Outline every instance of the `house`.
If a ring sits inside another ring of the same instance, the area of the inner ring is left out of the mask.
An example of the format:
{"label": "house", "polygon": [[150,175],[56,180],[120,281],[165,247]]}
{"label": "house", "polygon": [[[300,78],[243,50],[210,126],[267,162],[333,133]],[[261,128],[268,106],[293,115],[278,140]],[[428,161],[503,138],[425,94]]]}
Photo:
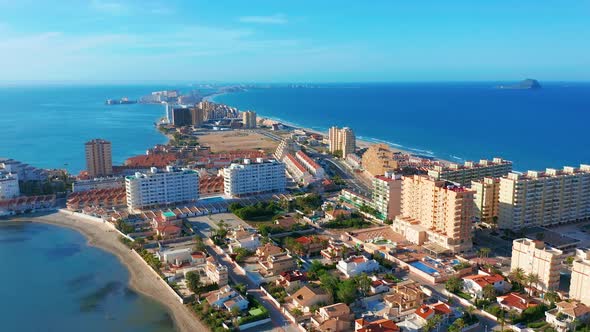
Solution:
{"label": "house", "polygon": [[336,303],[336,304],[325,306],[319,309],[317,314],[311,317],[311,321],[319,331],[346,331],[351,330],[354,315],[351,312],[350,308],[345,303]]}
{"label": "house", "polygon": [[183,249],[166,250],[157,252],[157,256],[161,262],[178,266],[182,265],[183,263],[187,263],[192,262],[192,248],[181,248]]}
{"label": "house", "polygon": [[355,331],[358,332],[400,332],[400,329],[395,322],[389,319],[381,319],[373,321],[369,321],[363,318],[355,320]]}
{"label": "house", "polygon": [[363,256],[351,256],[344,260],[340,260],[337,265],[337,269],[349,278],[359,275],[364,272],[365,273],[372,272],[378,270],[380,266],[378,262],[372,259],[368,259],[367,257]]}
{"label": "house", "polygon": [[323,289],[319,287],[315,286],[308,286],[306,285],[294,293],[291,297],[294,306],[300,309],[305,313],[309,313],[312,306],[322,304],[326,304],[331,303],[331,298],[329,294]]}
{"label": "house", "polygon": [[217,263],[213,257],[209,257],[206,259],[205,272],[207,276],[213,283],[217,283],[220,287],[224,286],[228,284],[228,270],[226,266]]}
{"label": "house", "polygon": [[234,252],[238,248],[242,248],[246,249],[250,251],[254,251],[261,246],[260,240],[260,236],[256,233],[252,233],[243,229],[240,229],[229,233],[228,237],[229,237],[231,241],[230,246],[230,252]]}
{"label": "house", "polygon": [[271,276],[279,274],[286,271],[291,271],[297,268],[297,265],[295,260],[292,256],[287,253],[281,253],[269,256],[265,261],[258,261],[260,268],[260,273],[264,276]]}
{"label": "house", "polygon": [[225,286],[217,290],[212,292],[206,297],[206,301],[212,306],[219,309],[224,308],[229,311],[230,311],[235,307],[239,308],[240,311],[246,310],[248,307],[248,301],[239,293],[229,286]]}
{"label": "house", "polygon": [[295,239],[295,241],[301,245],[303,249],[302,255],[306,255],[308,257],[318,255],[324,247],[324,241],[316,236],[302,236]]}
{"label": "house", "polygon": [[342,241],[337,241],[331,239],[328,244],[327,248],[323,249],[320,253],[322,257],[331,262],[335,263],[342,259],[348,250],[348,246],[347,248]]}
{"label": "house", "polygon": [[491,274],[480,270],[477,275],[472,275],[463,277],[463,287],[466,292],[471,294],[478,298],[483,297],[483,289],[488,285],[492,285],[498,294],[503,294],[511,288],[511,284],[506,281],[502,275],[498,274]]}
{"label": "house", "polygon": [[392,290],[392,294],[384,297],[384,300],[387,305],[392,308],[396,308],[400,312],[419,307],[423,302],[426,296],[418,284],[413,281],[408,280],[408,281],[401,282],[395,285]]}
{"label": "house", "polygon": [[577,301],[568,302],[563,301],[556,304],[556,308],[545,312],[546,322],[548,323],[559,332],[573,331],[575,323],[580,322],[587,322],[590,317],[590,308],[583,304]]}
{"label": "house", "polygon": [[438,314],[442,319],[443,323],[448,321],[452,313],[451,307],[447,304],[439,301],[439,302],[432,304],[424,304],[418,308],[415,312],[415,316],[420,320],[421,320],[426,324],[429,320],[433,319]]}
{"label": "house", "polygon": [[279,254],[283,252],[283,249],[271,243],[267,243],[262,246],[257,248],[256,252],[256,256],[260,259],[259,260],[263,261],[267,260],[268,256]]}
{"label": "house", "polygon": [[393,284],[385,280],[381,279],[376,276],[372,276],[371,279],[372,279],[370,287],[369,292],[372,295],[391,292],[390,291],[393,286]]}
{"label": "house", "polygon": [[206,263],[206,259],[207,257],[205,253],[203,252],[198,251],[191,254],[192,263],[196,265],[201,265]]}
{"label": "house", "polygon": [[163,239],[169,239],[179,237],[182,231],[183,230],[179,227],[174,225],[164,225],[166,226],[161,226],[156,228],[156,235],[161,237]]}
{"label": "house", "polygon": [[514,310],[520,314],[528,308],[533,307],[539,304],[529,296],[513,292],[503,296],[498,296],[496,300],[501,307],[508,311]]}
{"label": "house", "polygon": [[289,271],[281,272],[279,277],[276,281],[277,285],[282,287],[288,292],[295,289],[299,289],[306,280],[305,274],[298,270]]}

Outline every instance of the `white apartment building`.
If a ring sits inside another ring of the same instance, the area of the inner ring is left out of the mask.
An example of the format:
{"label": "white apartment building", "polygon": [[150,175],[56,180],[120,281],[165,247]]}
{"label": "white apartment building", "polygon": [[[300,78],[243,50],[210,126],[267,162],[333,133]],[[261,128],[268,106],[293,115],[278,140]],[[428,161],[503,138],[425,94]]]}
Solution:
{"label": "white apartment building", "polygon": [[283,161],[287,171],[290,177],[298,184],[305,186],[309,185],[313,181],[313,177],[307,170],[292,154],[289,153],[285,155]]}
{"label": "white apartment building", "polygon": [[428,171],[428,175],[438,180],[443,179],[449,181],[458,183],[464,186],[469,186],[472,181],[481,179],[485,177],[500,177],[504,176],[512,171],[512,162],[497,157],[492,160],[480,160],[479,163],[468,161],[461,165],[454,163],[446,165],[435,165]]}
{"label": "white apartment building", "polygon": [[159,170],[153,166],[147,174],[138,172],[131,176],[125,177],[125,183],[127,198],[127,205],[132,210],[161,205],[195,201],[199,198],[199,177],[198,172],[188,169],[179,169],[168,165],[165,170]]}
{"label": "white apartment building", "polygon": [[530,226],[542,225],[543,226],[583,220],[590,217],[590,165],[581,165],[580,168],[566,167],[562,170],[548,169],[544,172],[534,171],[529,171],[525,174],[511,173],[500,179],[498,226],[504,229],[517,229]]}
{"label": "white apartment building", "polygon": [[284,192],[286,184],[285,164],[274,160],[258,158],[254,161],[245,158],[241,163],[234,163],[223,169],[224,185],[224,192],[227,196],[236,197],[258,194]]}
{"label": "white apartment building", "polygon": [[556,290],[559,285],[562,255],[562,251],[545,245],[542,241],[521,238],[513,241],[511,264],[511,272],[520,267],[526,274],[537,274],[541,282],[537,285],[532,285],[533,288],[546,292],[552,290]]}
{"label": "white apartment building", "polygon": [[0,172],[0,200],[5,200],[14,198],[20,196],[20,191],[19,187],[18,176],[15,174],[10,173]]}
{"label": "white apartment building", "polygon": [[590,307],[590,249],[576,249],[576,258],[573,262],[569,295],[571,299],[577,300]]}

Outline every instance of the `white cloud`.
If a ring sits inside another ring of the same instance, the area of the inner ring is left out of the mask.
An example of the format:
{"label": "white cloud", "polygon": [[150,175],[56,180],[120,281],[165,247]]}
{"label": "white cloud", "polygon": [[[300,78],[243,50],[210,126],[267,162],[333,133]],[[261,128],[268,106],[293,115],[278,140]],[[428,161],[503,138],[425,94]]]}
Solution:
{"label": "white cloud", "polygon": [[288,21],[285,15],[281,14],[274,14],[276,15],[266,16],[244,16],[239,18],[238,20],[243,23],[267,24],[284,24],[288,23]]}

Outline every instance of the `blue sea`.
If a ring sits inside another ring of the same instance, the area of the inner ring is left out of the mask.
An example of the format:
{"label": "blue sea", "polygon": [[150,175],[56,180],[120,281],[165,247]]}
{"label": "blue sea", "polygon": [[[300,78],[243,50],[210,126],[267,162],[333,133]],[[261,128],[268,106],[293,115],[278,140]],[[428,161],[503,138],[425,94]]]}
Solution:
{"label": "blue sea", "polygon": [[0,261],[2,265],[0,276],[0,318],[2,326],[0,330],[10,332],[48,331],[62,332],[93,331],[166,332],[175,331],[174,323],[165,308],[158,303],[135,292],[128,287],[128,273],[114,255],[87,245],[87,240],[76,231],[51,225],[32,223],[9,223],[0,220]]}
{"label": "blue sea", "polygon": [[333,125],[352,127],[358,137],[377,142],[385,142],[399,148],[418,154],[459,162],[499,156],[514,162],[514,169],[522,171],[530,169],[560,168],[565,165],[577,166],[581,163],[590,163],[590,139],[588,135],[588,126],[590,122],[590,83],[541,83],[544,88],[537,90],[515,90],[499,89],[495,87],[506,82],[472,83],[412,83],[319,85],[313,88],[273,87],[252,89],[242,92],[215,96],[213,100],[243,109],[252,109],[262,116],[278,119],[301,126],[319,130],[326,130]]}

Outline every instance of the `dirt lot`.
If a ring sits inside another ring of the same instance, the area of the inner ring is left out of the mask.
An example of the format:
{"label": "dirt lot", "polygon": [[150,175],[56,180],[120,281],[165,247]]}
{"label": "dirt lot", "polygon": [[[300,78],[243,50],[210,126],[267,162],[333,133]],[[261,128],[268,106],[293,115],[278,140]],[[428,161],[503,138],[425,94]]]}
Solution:
{"label": "dirt lot", "polygon": [[268,152],[274,152],[279,143],[269,138],[257,133],[241,131],[228,131],[224,132],[208,132],[203,135],[199,135],[198,139],[200,143],[211,147],[212,152],[226,152],[238,150],[245,150],[262,149]]}

